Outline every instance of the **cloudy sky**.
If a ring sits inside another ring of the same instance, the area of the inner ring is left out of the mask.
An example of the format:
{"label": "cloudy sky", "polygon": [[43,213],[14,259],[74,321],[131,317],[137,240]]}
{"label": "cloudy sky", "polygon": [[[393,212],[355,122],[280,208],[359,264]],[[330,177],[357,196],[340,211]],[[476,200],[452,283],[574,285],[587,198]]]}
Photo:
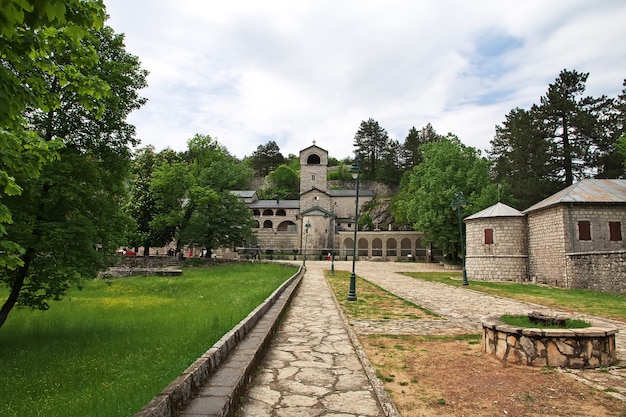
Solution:
{"label": "cloudy sky", "polygon": [[511,109],[535,104],[563,69],[588,72],[587,94],[617,96],[626,77],[626,1],[620,0],[475,0],[229,0],[104,0],[110,18],[107,24],[125,35],[127,51],[138,56],[150,74],[143,94],[150,101],[130,118],[143,145],[152,144],[159,150],[169,147],[178,151],[186,149],[186,143],[195,133],[209,134],[239,158],[253,153],[259,145],[275,140],[286,157],[315,142],[339,159],[352,156],[354,136],[363,120],[374,118],[392,137],[403,143],[411,126],[420,129],[430,122],[439,134],[455,133],[464,144],[488,151],[497,124],[501,124]]}

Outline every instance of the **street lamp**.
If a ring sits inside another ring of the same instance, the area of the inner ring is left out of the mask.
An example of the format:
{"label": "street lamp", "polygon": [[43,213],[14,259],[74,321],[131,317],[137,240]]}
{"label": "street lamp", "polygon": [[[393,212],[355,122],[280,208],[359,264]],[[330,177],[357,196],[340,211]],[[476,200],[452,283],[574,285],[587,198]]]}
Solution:
{"label": "street lamp", "polygon": [[308,240],[308,235],[311,225],[309,221],[306,222],[305,228],[306,232],[305,237],[304,258],[303,256],[303,267],[307,266],[306,265],[307,246]]}
{"label": "street lamp", "polygon": [[355,215],[353,251],[352,268],[352,272],[350,276],[350,287],[347,299],[349,301],[357,301],[356,288],[356,283],[355,266],[357,246],[358,215],[359,184],[359,178],[361,171],[359,164],[359,159],[358,154],[355,161],[352,165],[349,171],[352,177],[352,178],[356,180],[356,188],[355,211]]}
{"label": "street lamp", "polygon": [[465,249],[463,232],[462,223],[462,208],[467,207],[467,201],[461,191],[457,191],[455,194],[455,200],[453,200],[450,206],[455,211],[457,211],[460,237],[461,243],[461,247],[463,267],[463,279],[462,284],[467,287],[468,284],[465,261]]}
{"label": "street lamp", "polygon": [[[331,255],[331,276],[335,276],[334,260],[335,256],[335,245],[336,223],[336,217],[333,210],[331,210],[330,219],[330,229],[332,234],[331,236],[332,242],[331,246],[332,250]],[[326,219],[328,216],[326,213],[324,216]]]}

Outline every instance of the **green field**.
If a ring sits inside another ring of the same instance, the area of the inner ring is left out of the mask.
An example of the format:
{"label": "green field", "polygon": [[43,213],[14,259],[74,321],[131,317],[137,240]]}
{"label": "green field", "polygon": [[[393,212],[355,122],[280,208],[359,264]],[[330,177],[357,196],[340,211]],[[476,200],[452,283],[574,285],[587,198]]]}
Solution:
{"label": "green field", "polygon": [[[296,267],[257,263],[245,265],[223,266],[207,269],[186,268],[182,277],[134,277],[110,281],[93,280],[81,290],[73,289],[64,300],[51,303],[50,311],[14,310],[0,332],[0,415],[7,417],[63,416],[90,417],[132,416],[225,334],[244,318],[279,286],[297,271]],[[0,301],[4,300],[7,292],[4,287],[0,292]]]}

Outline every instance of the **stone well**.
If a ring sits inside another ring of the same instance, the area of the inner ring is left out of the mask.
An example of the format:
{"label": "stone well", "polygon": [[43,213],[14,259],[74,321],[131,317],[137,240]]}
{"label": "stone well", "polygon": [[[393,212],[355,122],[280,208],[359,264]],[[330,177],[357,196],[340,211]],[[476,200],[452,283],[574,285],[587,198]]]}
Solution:
{"label": "stone well", "polygon": [[508,325],[502,322],[499,315],[490,315],[481,319],[483,331],[483,350],[488,353],[494,355],[503,362],[517,364],[540,367],[544,366],[580,369],[612,366],[616,361],[616,351],[615,336],[619,329],[592,323],[592,327],[581,329],[553,329],[527,328]]}

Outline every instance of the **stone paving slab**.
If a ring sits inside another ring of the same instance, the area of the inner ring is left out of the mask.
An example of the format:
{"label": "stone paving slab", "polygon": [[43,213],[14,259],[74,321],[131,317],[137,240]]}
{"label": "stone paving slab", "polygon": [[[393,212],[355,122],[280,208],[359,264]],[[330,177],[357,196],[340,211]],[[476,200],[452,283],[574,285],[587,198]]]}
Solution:
{"label": "stone paving slab", "polygon": [[241,417],[264,416],[290,417],[321,416],[348,416],[381,417],[387,415],[381,405],[377,392],[371,382],[352,341],[349,332],[324,276],[325,263],[313,263],[311,267],[307,262],[307,269],[302,282],[281,326],[257,374],[247,392],[237,415]]}

